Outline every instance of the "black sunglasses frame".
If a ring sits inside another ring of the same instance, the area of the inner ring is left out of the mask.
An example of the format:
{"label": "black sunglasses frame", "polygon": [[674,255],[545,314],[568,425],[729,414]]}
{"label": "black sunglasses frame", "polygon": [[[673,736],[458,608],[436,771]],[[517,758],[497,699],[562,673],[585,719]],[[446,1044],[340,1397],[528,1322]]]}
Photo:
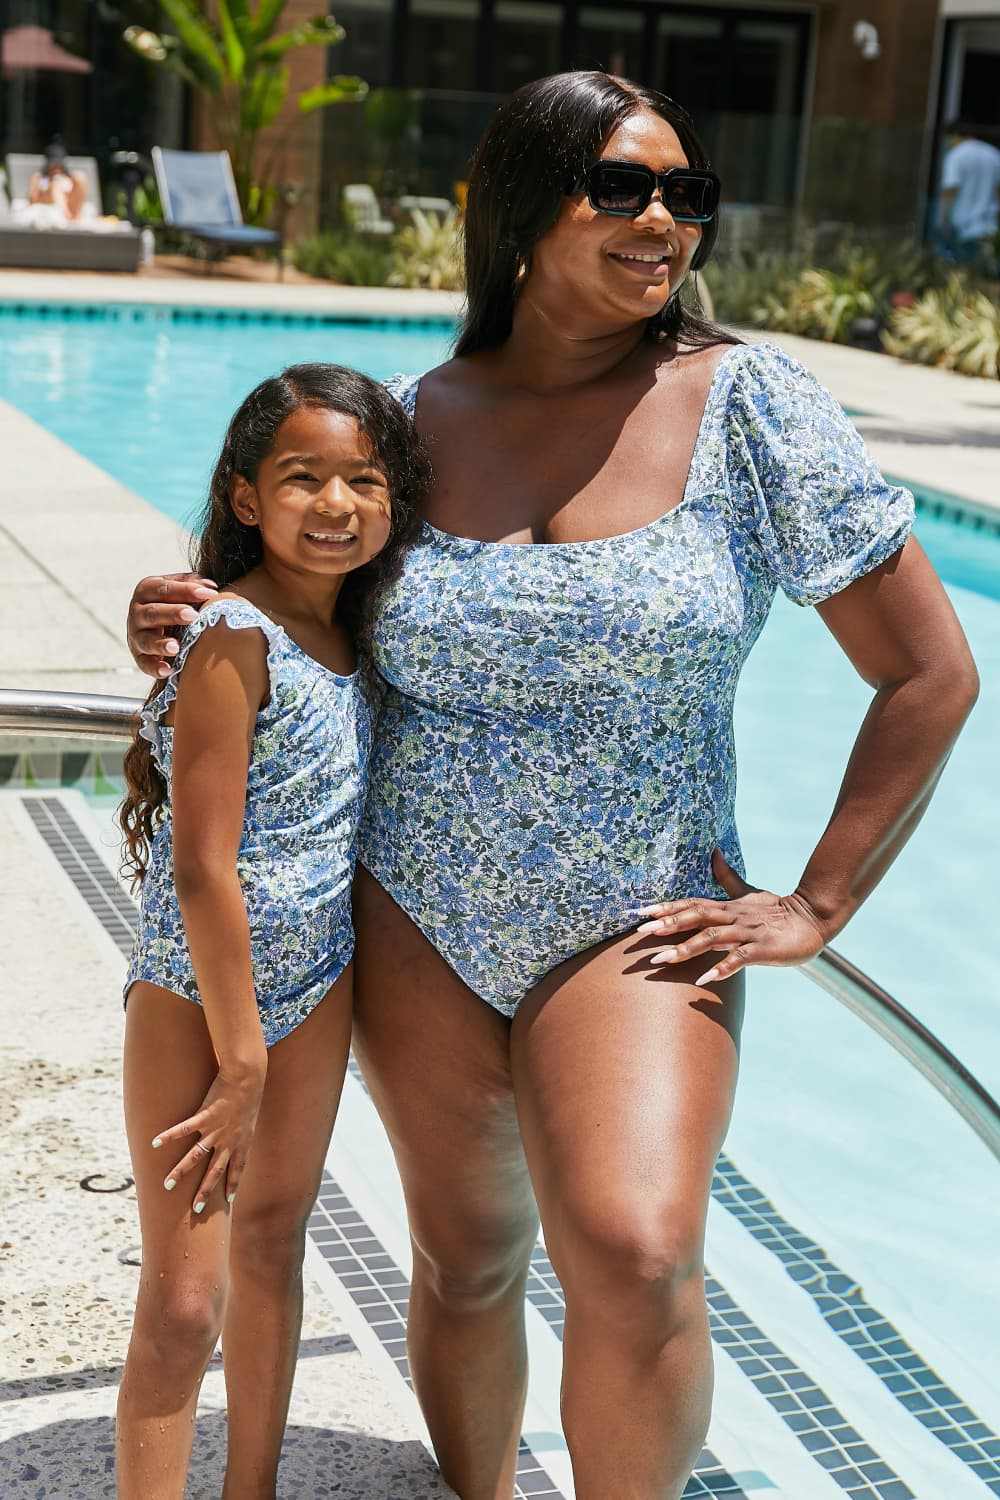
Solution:
{"label": "black sunglasses frame", "polygon": [[[717,214],[721,192],[721,182],[718,176],[710,170],[684,167],[676,167],[660,174],[641,163],[600,159],[591,164],[581,176],[567,187],[568,194],[586,192],[590,204],[596,211],[610,216],[634,218],[646,210],[658,186],[664,206],[677,223],[709,223]],[[602,171],[607,168],[628,174],[644,185],[645,195],[641,203],[634,209],[613,209],[602,206],[600,200],[599,181]],[[711,185],[714,191],[711,213],[699,215],[675,213],[670,207],[668,196],[671,185],[680,179],[694,180]]]}

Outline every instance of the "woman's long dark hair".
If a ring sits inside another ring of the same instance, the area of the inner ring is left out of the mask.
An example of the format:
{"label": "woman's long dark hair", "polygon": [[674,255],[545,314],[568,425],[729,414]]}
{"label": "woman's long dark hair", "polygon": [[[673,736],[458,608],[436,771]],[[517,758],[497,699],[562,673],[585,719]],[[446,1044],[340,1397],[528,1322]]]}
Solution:
{"label": "woman's long dark hair", "polygon": [[[501,345],[511,333],[520,267],[528,263],[534,245],[555,223],[569,183],[579,178],[623,120],[643,109],[657,114],[673,127],[692,167],[709,168],[709,161],[688,113],[667,96],[602,71],[574,71],[550,76],[523,86],[501,105],[475,150],[470,177],[465,216],[467,311],[454,351],[458,356]],[[661,312],[649,320],[651,334],[692,346],[738,341],[675,296]],[[706,225],[691,267],[696,271],[709,260],[718,235],[718,216]]]}
{"label": "woman's long dark hair", "polygon": [[[246,397],[229,424],[209,487],[208,498],[191,540],[191,570],[226,589],[263,560],[260,528],[241,523],[230,502],[237,474],[254,483],[284,421],[303,406],[339,412],[354,418],[371,448],[373,460],[388,482],[391,530],[385,546],[371,561],[347,574],[338,599],[338,612],[363,646],[369,633],[372,601],[377,590],[398,575],[404,552],[417,534],[420,506],[431,482],[430,463],[412,422],[395,399],[379,383],[348,367],[320,363],[295,365],[262,382]],[[122,871],[132,878],[133,887],[143,879],[148,863],[150,843],[161,819],[166,787],[152,757],[151,745],[137,733],[124,758],[126,795],[118,815],[125,841]],[[145,701],[152,701],[164,688],[166,679],[156,682]]]}

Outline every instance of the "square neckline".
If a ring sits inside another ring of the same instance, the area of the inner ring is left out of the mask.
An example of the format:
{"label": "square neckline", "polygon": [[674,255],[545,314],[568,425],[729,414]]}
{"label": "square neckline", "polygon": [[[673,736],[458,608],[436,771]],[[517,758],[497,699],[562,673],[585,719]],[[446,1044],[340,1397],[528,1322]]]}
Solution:
{"label": "square neckline", "polygon": [[[700,418],[680,500],[673,506],[641,527],[600,537],[564,542],[515,542],[467,537],[438,527],[421,516],[422,527],[444,542],[474,547],[550,551],[599,546],[640,536],[654,529],[687,507],[692,499],[690,491],[698,460],[709,426],[709,417],[719,392],[723,372],[727,370],[738,352],[758,347],[747,343],[732,345],[720,358],[714,370]],[[412,386],[412,403],[411,418],[415,418],[416,408],[422,376],[417,376]]]}

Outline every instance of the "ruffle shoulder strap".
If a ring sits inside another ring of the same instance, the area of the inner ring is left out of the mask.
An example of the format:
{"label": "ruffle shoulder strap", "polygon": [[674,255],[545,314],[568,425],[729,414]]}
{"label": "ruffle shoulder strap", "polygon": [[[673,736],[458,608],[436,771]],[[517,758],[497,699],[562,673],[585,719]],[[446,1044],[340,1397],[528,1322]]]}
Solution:
{"label": "ruffle shoulder strap", "polygon": [[155,761],[162,768],[165,762],[163,731],[168,710],[176,698],[180,675],[193,647],[206,631],[223,622],[231,629],[259,629],[268,642],[267,665],[272,688],[275,680],[276,652],[283,634],[279,626],[246,599],[220,598],[208,601],[201,609],[196,619],[186,627],[180,641],[180,647],[162,691],[141,709],[138,734],[152,745]]}

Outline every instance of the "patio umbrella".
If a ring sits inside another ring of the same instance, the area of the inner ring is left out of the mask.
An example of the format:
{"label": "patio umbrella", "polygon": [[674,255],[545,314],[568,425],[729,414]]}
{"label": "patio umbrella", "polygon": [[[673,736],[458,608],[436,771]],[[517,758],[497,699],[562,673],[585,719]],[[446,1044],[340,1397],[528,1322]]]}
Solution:
{"label": "patio umbrella", "polygon": [[90,74],[93,70],[92,64],[62,48],[47,29],[34,25],[19,25],[3,32],[0,47],[2,55],[2,74],[6,77],[28,71],[43,71],[79,74]]}

